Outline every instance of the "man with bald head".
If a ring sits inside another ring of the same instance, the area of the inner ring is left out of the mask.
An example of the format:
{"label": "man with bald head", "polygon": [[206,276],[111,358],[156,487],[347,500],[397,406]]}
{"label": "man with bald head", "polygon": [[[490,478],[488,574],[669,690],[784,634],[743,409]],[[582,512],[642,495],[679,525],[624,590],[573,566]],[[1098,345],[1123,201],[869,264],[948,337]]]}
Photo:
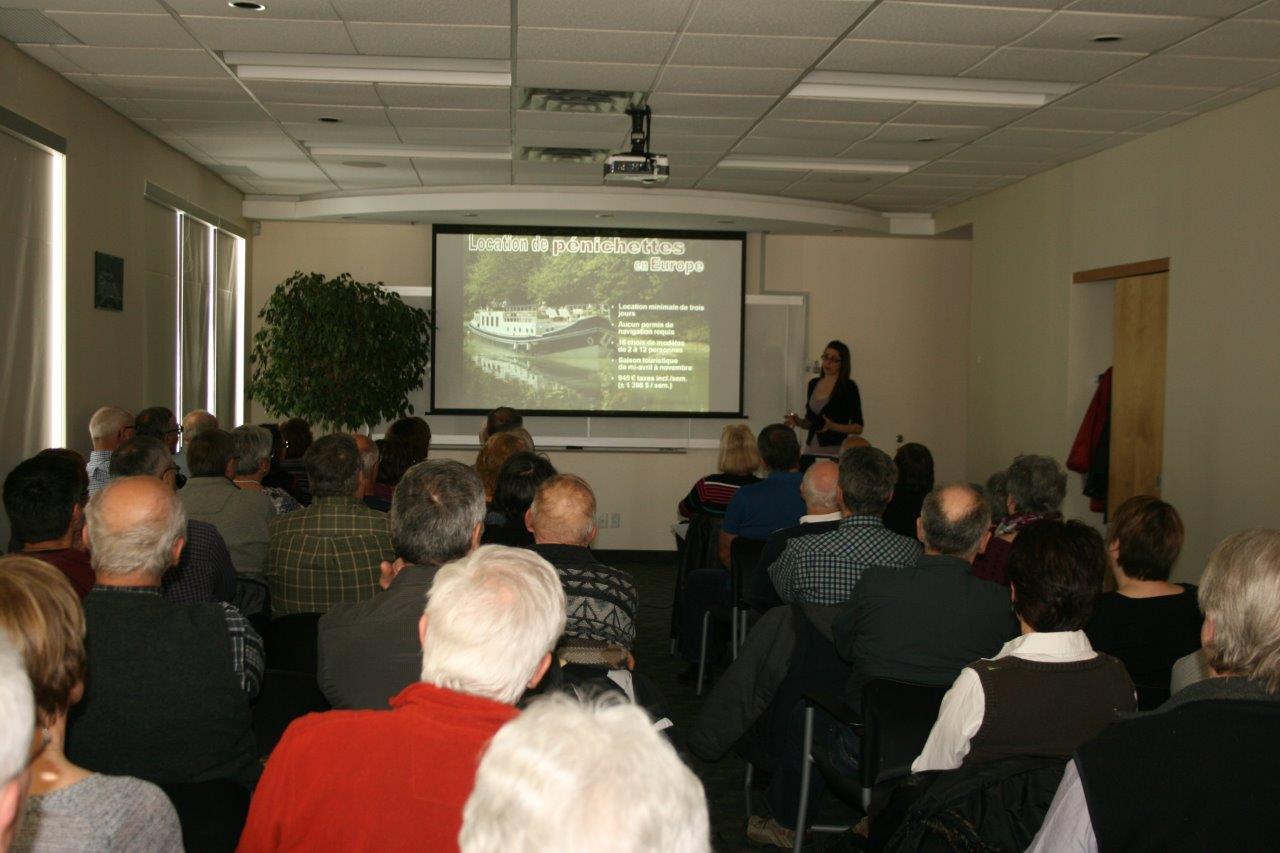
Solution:
{"label": "man with bald head", "polygon": [[122,409],[112,406],[104,406],[95,411],[89,422],[89,430],[92,443],[92,449],[86,468],[89,479],[89,492],[91,496],[103,488],[109,479],[109,467],[112,455],[118,447],[132,436],[135,429],[135,423],[133,415]]}
{"label": "man with bald head", "polygon": [[248,700],[257,693],[263,669],[262,640],[231,604],[175,604],[161,597],[161,577],[177,562],[185,544],[186,513],[170,486],[150,475],[113,478],[90,503],[86,511],[85,536],[97,582],[85,601],[88,676],[83,699],[72,710],[66,752],[71,761],[107,774],[136,776],[160,785],[232,778],[250,786],[260,772]]}
{"label": "man with bald head", "polygon": [[790,539],[830,532],[837,527],[841,516],[837,492],[839,467],[835,461],[828,459],[818,459],[806,470],[800,486],[800,492],[805,504],[806,512],[795,526],[778,531],[769,537],[757,563],[743,578],[744,599],[755,609],[764,611],[783,603],[776,590],[769,574],[769,567],[780,557]]}
{"label": "man with bald head", "polygon": [[[598,563],[589,548],[598,533],[595,521],[596,499],[589,485],[580,477],[570,474],[560,474],[543,481],[525,518],[526,525],[535,538],[533,549],[557,569],[567,597],[567,624],[561,644],[561,658],[579,663],[612,664],[615,669],[634,646],[638,596],[634,580],[629,573]],[[620,650],[620,660],[609,660],[609,649]]]}

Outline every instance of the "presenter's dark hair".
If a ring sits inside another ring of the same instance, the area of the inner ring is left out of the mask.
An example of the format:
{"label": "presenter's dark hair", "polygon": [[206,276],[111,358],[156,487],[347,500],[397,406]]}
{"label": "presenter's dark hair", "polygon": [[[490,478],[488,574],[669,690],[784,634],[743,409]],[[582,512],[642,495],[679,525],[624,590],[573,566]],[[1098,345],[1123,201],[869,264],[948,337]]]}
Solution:
{"label": "presenter's dark hair", "polygon": [[764,464],[772,471],[784,471],[798,467],[800,455],[800,446],[793,430],[784,424],[776,423],[765,427],[760,431],[757,441],[757,445]]}
{"label": "presenter's dark hair", "polygon": [[1007,571],[1015,595],[1014,608],[1016,614],[1037,632],[1054,632],[1080,630],[1089,622],[1097,597],[1101,592],[1106,566],[1106,558],[1101,534],[1079,521],[1040,520],[1028,525],[1019,532],[1010,549]]}
{"label": "presenter's dark hair", "polygon": [[83,506],[86,501],[87,484],[80,475],[84,469],[65,456],[43,453],[18,464],[5,479],[3,487],[3,501],[15,541],[21,545],[61,538],[67,531],[76,505]]}
{"label": "presenter's dark hair", "polygon": [[851,357],[849,347],[843,342],[839,340],[831,340],[823,350],[830,349],[834,350],[840,355],[840,366],[838,375],[841,380],[849,380],[851,372]]}

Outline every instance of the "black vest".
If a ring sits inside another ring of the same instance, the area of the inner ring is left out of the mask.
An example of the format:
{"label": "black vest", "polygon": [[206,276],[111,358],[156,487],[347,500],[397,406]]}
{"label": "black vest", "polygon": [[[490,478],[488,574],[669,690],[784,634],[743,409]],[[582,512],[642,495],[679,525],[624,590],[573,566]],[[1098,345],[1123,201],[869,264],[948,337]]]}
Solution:
{"label": "black vest", "polygon": [[260,772],[247,695],[241,690],[232,665],[230,640],[220,604],[173,604],[156,595],[95,589],[86,599],[88,670],[84,697],[71,711],[66,751],[71,761],[101,773],[135,776],[161,785],[229,778],[251,784]]}
{"label": "black vest", "polygon": [[[1185,850],[1259,851],[1277,849],[1280,839],[1280,703],[1275,699],[1200,699],[1117,722],[1078,750],[1075,759],[1083,784],[1091,820],[1100,851]],[[1179,693],[1170,702],[1179,703]]]}

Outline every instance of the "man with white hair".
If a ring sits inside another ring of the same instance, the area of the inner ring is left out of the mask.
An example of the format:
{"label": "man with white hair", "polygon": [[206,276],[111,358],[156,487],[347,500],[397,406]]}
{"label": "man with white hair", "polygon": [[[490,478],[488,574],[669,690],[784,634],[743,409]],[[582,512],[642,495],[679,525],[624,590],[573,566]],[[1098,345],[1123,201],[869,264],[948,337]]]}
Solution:
{"label": "man with white hair", "polygon": [[1078,748],[1067,769],[1031,851],[1094,851],[1105,849],[1267,850],[1276,847],[1275,804],[1280,797],[1280,740],[1275,733],[1280,729],[1280,530],[1251,529],[1227,537],[1210,556],[1197,593],[1205,619],[1201,634],[1211,677],[1183,688],[1156,710],[1121,719]]}
{"label": "man with white hair", "polygon": [[134,416],[128,412],[115,406],[104,406],[95,411],[89,422],[89,431],[92,442],[92,448],[86,468],[89,479],[89,492],[91,496],[101,490],[109,478],[109,466],[113,452],[133,434],[135,427]]}
{"label": "man with white hair", "polygon": [[376,443],[367,435],[359,433],[352,433],[351,435],[356,444],[360,461],[360,476],[363,483],[363,501],[366,506],[384,513],[390,511],[390,500],[374,497],[372,493],[377,481],[381,458],[381,453]]}
{"label": "man with white hair", "polygon": [[29,768],[37,753],[33,754],[33,731],[35,723],[35,710],[32,689],[18,653],[5,633],[0,631],[0,851],[8,850],[16,831],[18,821],[30,782]]}
{"label": "man with white hair", "polygon": [[234,606],[225,603],[175,604],[160,597],[163,573],[176,564],[185,544],[186,515],[172,488],[151,475],[113,478],[88,505],[85,537],[98,583],[85,600],[88,677],[83,698],[71,711],[66,751],[69,760],[107,774],[136,776],[161,785],[231,778],[250,786],[260,772],[249,704],[261,681],[263,657],[261,640]]}
{"label": "man with white hair", "polygon": [[418,629],[423,648],[421,680],[392,698],[390,711],[336,711],[309,715],[293,722],[272,754],[252,803],[240,844],[240,850],[313,849],[391,849],[456,850],[463,806],[472,788],[480,752],[495,732],[518,713],[513,704],[543,677],[551,663],[551,652],[565,627],[565,597],[554,567],[529,550],[487,545],[438,570]]}
{"label": "man with white hair", "polygon": [[742,579],[744,597],[754,608],[763,612],[782,603],[769,575],[769,568],[782,554],[788,542],[794,538],[831,532],[837,528],[841,517],[837,492],[839,467],[835,460],[819,459],[811,464],[805,472],[800,485],[800,494],[805,503],[806,514],[801,516],[797,525],[777,531],[769,536],[756,565],[748,569]]}
{"label": "man with white hair", "polygon": [[496,734],[484,754],[464,814],[459,844],[463,853],[503,853],[513,849],[529,853],[594,853],[605,850],[615,853],[702,853],[710,850],[707,805],[702,785],[639,708],[621,703],[580,703],[560,693],[539,699]]}

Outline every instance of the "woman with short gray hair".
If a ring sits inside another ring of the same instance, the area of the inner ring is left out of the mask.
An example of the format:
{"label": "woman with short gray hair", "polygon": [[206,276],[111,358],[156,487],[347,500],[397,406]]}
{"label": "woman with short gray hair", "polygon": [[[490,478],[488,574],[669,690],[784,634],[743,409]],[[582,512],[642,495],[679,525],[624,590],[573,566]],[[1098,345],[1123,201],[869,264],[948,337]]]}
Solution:
{"label": "woman with short gray hair", "polygon": [[973,564],[973,576],[1008,586],[1006,567],[1011,545],[1021,529],[1037,520],[1062,520],[1061,505],[1065,497],[1067,480],[1066,472],[1054,458],[1045,455],[1023,454],[1015,457],[1007,472],[1005,483],[1007,493],[1006,504],[1007,514],[993,530],[993,534],[984,553],[978,555]]}
{"label": "woman with short gray hair", "polygon": [[277,515],[301,509],[301,505],[286,490],[276,487],[264,486],[262,481],[270,470],[273,447],[273,437],[267,429],[252,425],[243,425],[231,431],[236,453],[236,470],[233,482],[240,489],[260,492],[269,499]]}

